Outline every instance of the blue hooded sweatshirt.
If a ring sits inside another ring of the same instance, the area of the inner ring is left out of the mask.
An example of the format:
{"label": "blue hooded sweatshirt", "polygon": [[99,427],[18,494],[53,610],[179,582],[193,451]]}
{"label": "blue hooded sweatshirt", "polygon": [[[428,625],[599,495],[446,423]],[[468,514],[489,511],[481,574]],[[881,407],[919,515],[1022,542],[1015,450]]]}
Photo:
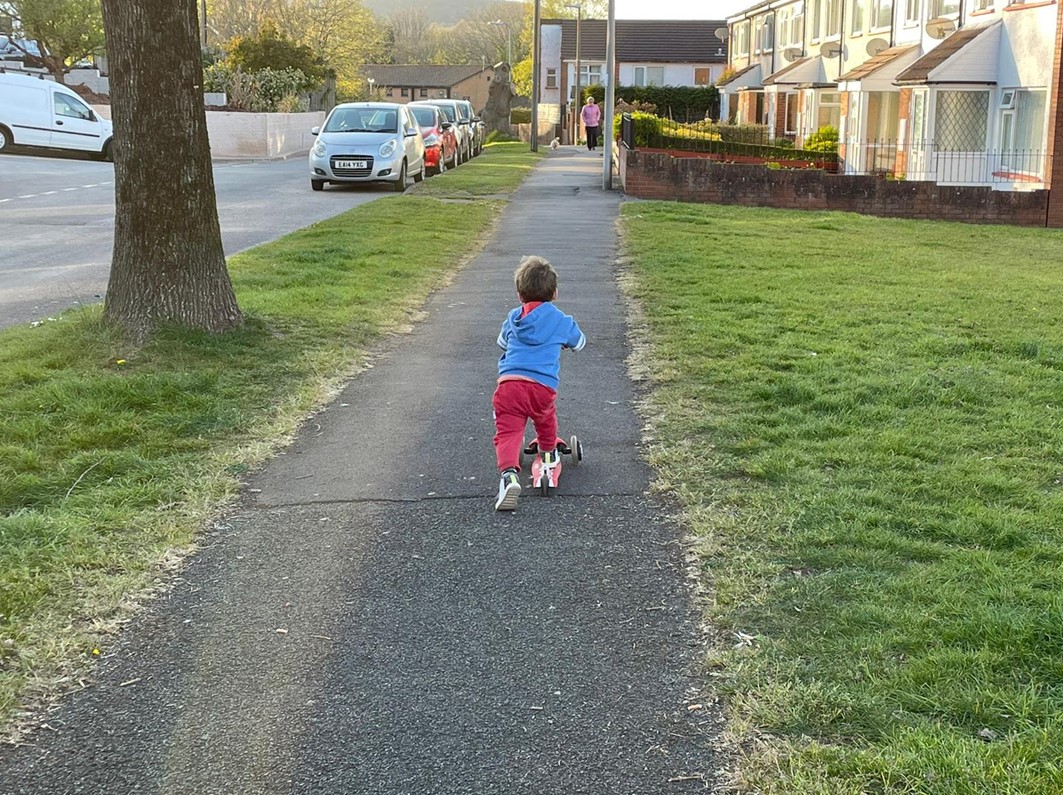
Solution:
{"label": "blue hooded sweatshirt", "polygon": [[499,376],[519,376],[531,379],[556,391],[559,383],[560,351],[565,347],[580,351],[586,344],[586,338],[573,318],[563,313],[552,302],[543,302],[522,317],[523,307],[514,308],[503,323],[497,342],[504,352],[499,361]]}

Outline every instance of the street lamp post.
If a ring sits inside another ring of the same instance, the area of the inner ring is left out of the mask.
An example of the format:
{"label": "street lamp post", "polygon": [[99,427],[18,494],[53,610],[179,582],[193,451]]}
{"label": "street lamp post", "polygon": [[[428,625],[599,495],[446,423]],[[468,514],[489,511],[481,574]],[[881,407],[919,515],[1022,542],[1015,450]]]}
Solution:
{"label": "street lamp post", "polygon": [[374,87],[376,80],[371,77],[366,79],[369,87],[369,97],[370,101],[374,101]]}
{"label": "street lamp post", "polygon": [[566,4],[566,8],[573,8],[577,9],[576,29],[575,52],[575,82],[574,86],[575,90],[574,104],[576,113],[575,116],[573,143],[578,143],[578,136],[580,124],[580,118],[582,102],[581,91],[581,65],[580,56],[581,34],[581,13],[582,7],[580,3],[575,3],[571,4]]}
{"label": "street lamp post", "polygon": [[512,55],[511,32],[509,24],[502,20],[497,20],[489,23],[489,24],[505,27],[507,42],[507,62],[512,68]]}
{"label": "street lamp post", "polygon": [[538,152],[538,127],[541,77],[540,79],[541,61],[541,7],[540,0],[533,0],[533,18],[532,91],[530,150],[534,152]]}

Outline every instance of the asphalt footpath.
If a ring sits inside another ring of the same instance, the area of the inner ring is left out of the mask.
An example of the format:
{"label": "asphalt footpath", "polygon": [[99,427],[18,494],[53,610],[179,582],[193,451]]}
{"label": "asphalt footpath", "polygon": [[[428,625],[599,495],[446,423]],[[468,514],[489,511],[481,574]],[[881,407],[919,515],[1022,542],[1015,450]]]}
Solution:
{"label": "asphalt footpath", "polygon": [[[162,795],[458,795],[638,795],[711,791],[716,788],[718,712],[704,686],[698,616],[688,584],[682,535],[668,503],[648,493],[651,474],[641,459],[637,393],[627,374],[626,310],[616,282],[618,191],[603,191],[601,152],[551,150],[511,199],[490,242],[456,279],[430,298],[423,323],[384,344],[372,367],[354,378],[329,407],[307,422],[295,444],[250,478],[242,504],[212,528],[172,589],[142,612],[100,663],[92,686],[71,695],[22,746],[0,748],[0,794],[9,795],[158,793]],[[576,318],[589,339],[584,351],[563,354],[558,410],[561,436],[578,435],[586,450],[582,464],[565,468],[559,490],[544,498],[527,482],[515,513],[497,513],[491,400],[499,351],[494,343],[506,312],[517,303],[512,272],[524,254],[545,255],[560,272],[559,307]]]}

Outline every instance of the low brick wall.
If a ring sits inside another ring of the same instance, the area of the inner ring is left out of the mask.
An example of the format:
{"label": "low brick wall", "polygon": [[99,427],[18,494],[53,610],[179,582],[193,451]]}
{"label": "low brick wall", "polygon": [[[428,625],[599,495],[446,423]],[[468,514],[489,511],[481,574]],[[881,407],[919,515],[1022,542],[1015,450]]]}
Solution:
{"label": "low brick wall", "polygon": [[675,157],[671,153],[621,148],[619,160],[620,177],[627,195],[640,198],[795,209],[848,211],[879,216],[1045,227],[1049,190],[995,191],[990,188],[941,186],[931,182],[897,181],[874,176],[842,176],[815,170],[776,170],[757,165],[726,164],[699,157]]}

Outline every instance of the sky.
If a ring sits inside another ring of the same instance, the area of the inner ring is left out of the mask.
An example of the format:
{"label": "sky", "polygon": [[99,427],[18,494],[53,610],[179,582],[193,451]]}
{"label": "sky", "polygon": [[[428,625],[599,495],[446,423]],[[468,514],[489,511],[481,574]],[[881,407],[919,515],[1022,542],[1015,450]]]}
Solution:
{"label": "sky", "polygon": [[728,16],[756,4],[756,0],[614,0],[617,19],[724,19]]}

